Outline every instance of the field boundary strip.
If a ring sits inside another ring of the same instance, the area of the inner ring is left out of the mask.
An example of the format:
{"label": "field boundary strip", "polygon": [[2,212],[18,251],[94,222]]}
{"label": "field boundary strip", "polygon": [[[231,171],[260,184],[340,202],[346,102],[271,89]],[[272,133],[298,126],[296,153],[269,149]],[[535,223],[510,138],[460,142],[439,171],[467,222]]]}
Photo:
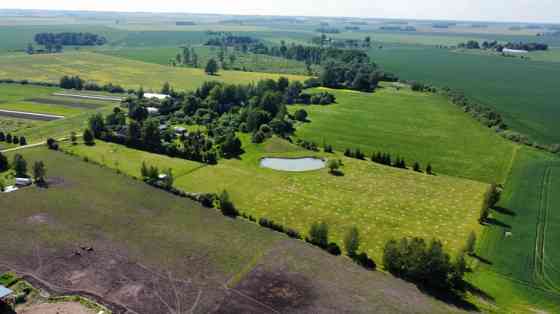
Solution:
{"label": "field boundary strip", "polygon": [[20,118],[25,118],[33,120],[45,120],[49,121],[52,120],[56,120],[65,118],[65,116],[48,114],[35,113],[31,112],[19,111],[8,110],[0,109],[0,116],[4,115],[9,117]]}
{"label": "field boundary strip", "polygon": [[72,94],[64,93],[54,93],[51,95],[56,96],[62,97],[77,98],[89,99],[98,100],[121,102],[124,98],[120,97],[105,96],[89,95]]}

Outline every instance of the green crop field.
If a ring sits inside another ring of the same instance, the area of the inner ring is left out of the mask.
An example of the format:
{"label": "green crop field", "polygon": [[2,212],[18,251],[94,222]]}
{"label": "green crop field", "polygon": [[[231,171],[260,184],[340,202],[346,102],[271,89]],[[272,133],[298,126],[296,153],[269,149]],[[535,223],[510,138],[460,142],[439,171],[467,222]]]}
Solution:
{"label": "green crop field", "polygon": [[50,96],[54,93],[62,91],[59,88],[41,87],[29,85],[13,84],[0,84],[0,109],[57,115],[68,117],[74,116],[91,109],[97,109],[114,103],[109,102],[84,99],[73,99],[64,97]]}
{"label": "green crop field", "polygon": [[[523,147],[517,153],[513,169],[498,210],[493,211],[491,225],[486,229],[477,254],[490,261],[490,265],[480,264],[480,274],[475,275],[475,281],[494,283],[497,277],[502,277],[511,281],[510,288],[518,297],[512,300],[508,298],[508,293],[496,292],[503,298],[502,302],[519,310],[534,307],[538,308],[541,304],[548,305],[548,309],[560,308],[560,253],[555,249],[560,238],[560,200],[558,191],[560,191],[560,159]],[[524,299],[533,300],[528,304],[521,304]]]}
{"label": "green crop field", "polygon": [[501,138],[491,130],[482,126],[443,96],[431,94],[414,92],[407,88],[396,89],[387,85],[373,94],[348,91],[328,90],[337,97],[337,104],[325,106],[316,105],[310,106],[290,106],[290,112],[302,108],[308,112],[310,122],[298,125],[296,135],[301,138],[313,141],[320,145],[324,142],[343,152],[347,148],[353,149],[360,148],[369,158],[373,152],[381,152],[390,153],[393,158],[399,156],[406,159],[409,167],[417,160],[424,168],[430,162],[436,173],[458,176],[488,182],[504,182],[510,165],[514,145]]}
{"label": "green crop field", "polygon": [[[213,80],[239,84],[245,84],[267,78],[277,79],[282,75],[252,72],[230,71],[220,71],[217,76],[207,76],[202,69],[178,68],[136,61],[88,52],[70,52],[69,53],[42,55],[34,55],[0,56],[0,77],[5,77],[13,79],[26,79],[40,81],[59,82],[61,75],[79,75],[84,79],[102,83],[110,83],[119,84],[129,88],[138,88],[142,85],[145,90],[159,91],[164,82],[169,81],[176,90],[192,90],[197,88],[205,81]],[[284,75],[292,80],[304,80],[305,76]]]}
{"label": "green crop field", "polygon": [[[95,147],[64,145],[66,149],[80,156],[92,159],[133,176],[138,176],[142,161],[172,168],[175,174],[175,186],[186,191],[197,192],[219,192],[226,189],[240,210],[257,218],[266,217],[305,234],[313,222],[324,221],[330,224],[334,242],[341,244],[345,229],[355,224],[363,233],[363,248],[376,259],[380,260],[382,247],[387,240],[396,235],[421,236],[426,238],[439,237],[454,253],[462,247],[469,232],[479,230],[477,219],[487,184],[444,176],[431,176],[377,165],[371,162],[354,160],[339,155],[333,156],[305,151],[282,140],[275,138],[262,145],[249,144],[249,136],[242,135],[245,153],[240,160],[221,160],[217,166],[198,166],[192,162],[175,160],[171,162],[164,156],[144,153],[100,142]],[[265,156],[304,156],[314,155],[342,159],[344,176],[336,177],[324,170],[301,173],[288,173],[261,168],[258,161]],[[123,166],[124,160],[134,167]]]}
{"label": "green crop field", "polygon": [[560,114],[560,108],[557,104],[560,94],[556,81],[560,71],[560,63],[550,62],[530,62],[516,58],[507,58],[496,56],[486,56],[454,53],[449,50],[416,46],[394,46],[381,49],[374,49],[369,52],[374,60],[380,64],[386,69],[394,72],[404,79],[416,80],[432,83],[441,87],[446,86],[456,89],[462,90],[469,96],[481,103],[496,109],[505,117],[507,122],[513,129],[528,135],[538,142],[547,144],[560,143],[560,125],[556,119]]}
{"label": "green crop field", "polygon": [[[287,312],[304,307],[306,311],[317,312],[326,307],[337,312],[349,310],[355,313],[367,313],[372,308],[394,313],[451,313],[459,311],[421,293],[417,288],[380,272],[365,271],[344,257],[334,257],[321,250],[245,221],[223,217],[217,210],[204,208],[190,200],[177,197],[106,168],[84,162],[79,158],[41,148],[22,151],[29,163],[40,160],[47,166],[49,189],[30,187],[0,197],[0,210],[5,238],[0,244],[0,273],[9,270],[48,282],[54,282],[67,291],[88,291],[89,295],[119,303],[138,313],[162,313],[193,309],[205,312],[225,310],[263,312],[276,308]],[[278,295],[276,282],[281,282],[283,291],[297,292],[297,297],[283,292]],[[128,291],[141,290],[141,297],[133,297]],[[415,301],[403,303],[402,298]],[[92,250],[79,249],[85,245]],[[346,302],[358,296],[358,300]]]}

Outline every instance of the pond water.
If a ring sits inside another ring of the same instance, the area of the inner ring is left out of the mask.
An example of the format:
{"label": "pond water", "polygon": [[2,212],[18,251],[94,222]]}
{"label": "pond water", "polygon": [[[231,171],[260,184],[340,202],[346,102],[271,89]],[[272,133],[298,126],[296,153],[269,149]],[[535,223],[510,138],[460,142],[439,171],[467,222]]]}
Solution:
{"label": "pond water", "polygon": [[322,159],[309,157],[304,158],[262,158],[260,162],[260,166],[266,168],[283,171],[298,172],[308,171],[321,169],[325,167],[325,163]]}

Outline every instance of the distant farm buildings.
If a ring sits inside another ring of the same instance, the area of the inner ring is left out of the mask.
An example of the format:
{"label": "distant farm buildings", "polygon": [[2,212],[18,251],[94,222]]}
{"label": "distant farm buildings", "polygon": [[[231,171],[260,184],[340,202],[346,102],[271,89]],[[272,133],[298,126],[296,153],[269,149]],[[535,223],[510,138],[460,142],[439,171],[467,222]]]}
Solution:
{"label": "distant farm buildings", "polygon": [[154,93],[144,93],[144,98],[149,98],[147,99],[154,98],[160,100],[164,100],[169,97],[170,97],[169,95]]}
{"label": "distant farm buildings", "polygon": [[530,52],[526,50],[513,49],[505,48],[503,48],[502,52],[505,53],[521,54],[525,54]]}

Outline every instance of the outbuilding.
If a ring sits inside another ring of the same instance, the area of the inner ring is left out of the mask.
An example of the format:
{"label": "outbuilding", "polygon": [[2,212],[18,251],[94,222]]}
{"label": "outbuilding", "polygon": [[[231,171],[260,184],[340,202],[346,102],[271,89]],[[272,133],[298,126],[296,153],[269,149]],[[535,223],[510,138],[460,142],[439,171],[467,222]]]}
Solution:
{"label": "outbuilding", "polygon": [[12,295],[13,291],[1,285],[0,286],[0,301],[2,301],[6,299]]}
{"label": "outbuilding", "polygon": [[159,114],[159,109],[155,107],[148,107],[146,108],[149,115],[155,115]]}
{"label": "outbuilding", "polygon": [[505,48],[501,51],[504,53],[508,53],[521,54],[526,54],[530,52],[526,50],[513,49]]}
{"label": "outbuilding", "polygon": [[15,185],[21,187],[28,186],[32,184],[32,180],[29,178],[16,178],[15,181]]}
{"label": "outbuilding", "polygon": [[178,135],[185,134],[187,131],[187,129],[183,127],[174,127],[174,129],[175,133],[180,134]]}
{"label": "outbuilding", "polygon": [[147,99],[154,98],[160,100],[164,100],[169,97],[170,97],[169,95],[154,93],[144,93],[144,98],[149,98]]}

